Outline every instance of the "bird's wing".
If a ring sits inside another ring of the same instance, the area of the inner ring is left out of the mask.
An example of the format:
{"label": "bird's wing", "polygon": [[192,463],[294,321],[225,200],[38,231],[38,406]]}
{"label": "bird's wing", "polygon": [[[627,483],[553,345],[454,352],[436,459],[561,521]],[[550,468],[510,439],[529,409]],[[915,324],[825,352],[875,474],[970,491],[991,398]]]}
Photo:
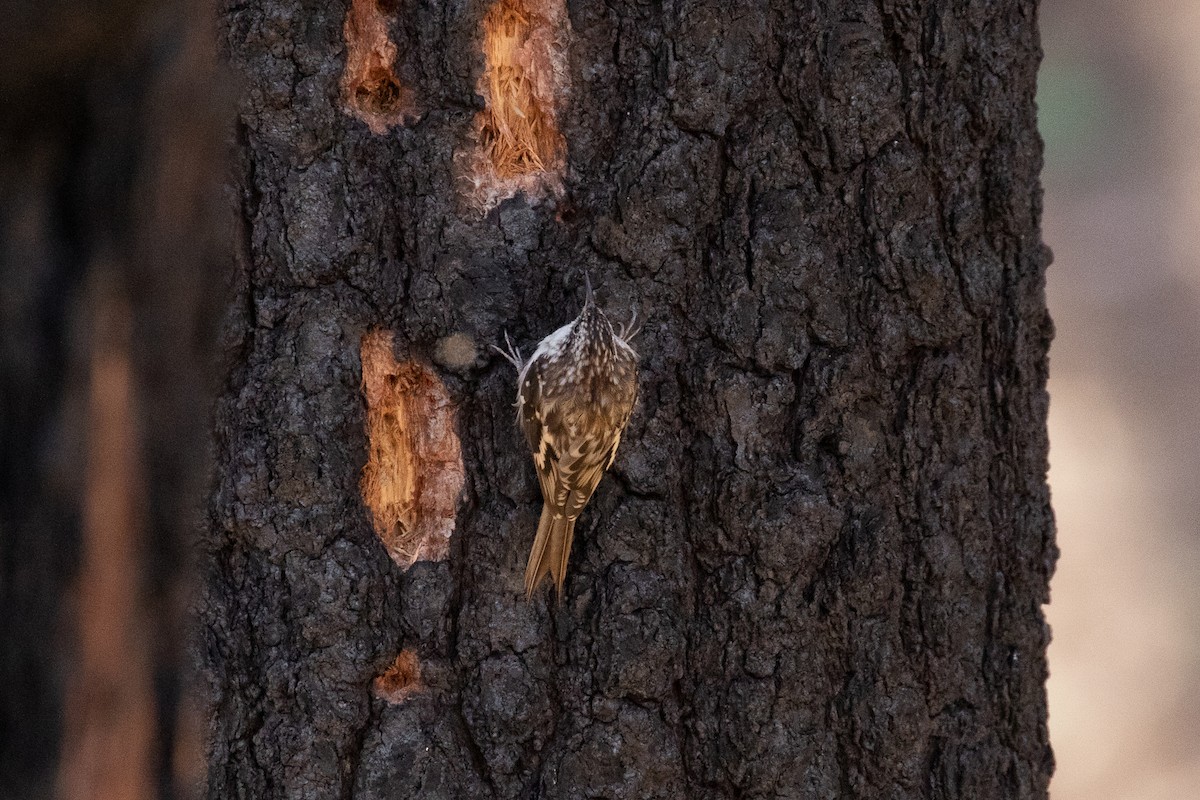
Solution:
{"label": "bird's wing", "polygon": [[566,432],[572,428],[568,422],[569,410],[563,405],[543,396],[535,412],[532,405],[523,409],[522,422],[533,456],[541,485],[544,500],[554,513],[563,514],[569,519],[575,519],[587,503],[600,480],[611,457],[612,437],[579,435],[572,437]]}
{"label": "bird's wing", "polygon": [[568,519],[576,519],[588,502],[612,459],[611,453],[615,450],[616,441],[610,436],[585,437],[565,454],[558,464],[559,483],[556,500],[560,500],[565,513]]}
{"label": "bird's wing", "polygon": [[636,402],[638,390],[636,377],[632,385],[624,412],[614,430],[615,434],[604,466],[604,471],[610,469],[613,465],[623,432],[631,418]]}
{"label": "bird's wing", "polygon": [[[603,470],[606,471],[610,469],[614,463],[617,451],[619,446],[624,425],[622,425],[622,429],[618,430],[613,438],[613,442],[608,454]],[[624,422],[628,423],[628,414]]]}
{"label": "bird's wing", "polygon": [[544,464],[543,435],[543,423],[539,411],[541,404],[541,385],[539,365],[533,359],[519,375],[517,409],[517,421],[526,439],[540,470]]}
{"label": "bird's wing", "polygon": [[557,476],[559,457],[543,414],[553,413],[553,404],[544,403],[541,390],[539,363],[532,360],[520,379],[518,406],[518,421],[532,453],[544,500],[552,505],[560,482]]}

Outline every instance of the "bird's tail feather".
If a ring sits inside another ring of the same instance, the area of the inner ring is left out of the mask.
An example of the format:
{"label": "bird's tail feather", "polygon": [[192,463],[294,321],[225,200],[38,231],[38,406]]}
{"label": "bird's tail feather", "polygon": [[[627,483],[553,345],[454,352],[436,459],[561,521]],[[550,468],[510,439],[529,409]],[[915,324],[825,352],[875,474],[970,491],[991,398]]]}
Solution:
{"label": "bird's tail feather", "polygon": [[530,598],[544,576],[550,574],[555,582],[558,599],[561,600],[574,532],[575,520],[553,514],[549,506],[543,506],[536,536],[530,555],[525,576],[526,598]]}

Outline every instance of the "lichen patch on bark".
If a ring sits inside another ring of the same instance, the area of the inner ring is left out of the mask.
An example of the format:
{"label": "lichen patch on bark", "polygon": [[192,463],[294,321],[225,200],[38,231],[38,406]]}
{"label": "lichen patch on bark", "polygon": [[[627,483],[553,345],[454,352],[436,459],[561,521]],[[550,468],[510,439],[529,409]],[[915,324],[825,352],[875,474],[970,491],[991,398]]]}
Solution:
{"label": "lichen patch on bark", "polygon": [[418,115],[412,91],[403,85],[394,71],[398,48],[389,35],[389,22],[396,9],[395,3],[376,0],[351,0],[343,27],[346,50],[346,59],[342,82],[343,105],[346,112],[362,120],[378,136]]}
{"label": "lichen patch on bark", "polygon": [[447,557],[450,537],[454,529],[456,508],[465,476],[459,439],[455,431],[455,409],[443,384],[429,367],[414,361],[397,362],[393,352],[393,337],[389,331],[375,330],[364,335],[361,345],[363,387],[367,408],[368,460],[361,477],[361,494],[372,515],[374,529],[395,562],[405,569],[418,560],[441,561]]}
{"label": "lichen patch on bark", "polygon": [[469,156],[466,170],[467,194],[472,203],[488,209],[521,191],[532,199],[560,193],[566,158],[566,143],[556,121],[567,90],[566,44],[570,29],[562,0],[497,0],[483,17],[482,46],[486,64],[477,89],[488,105],[476,118],[476,144]]}

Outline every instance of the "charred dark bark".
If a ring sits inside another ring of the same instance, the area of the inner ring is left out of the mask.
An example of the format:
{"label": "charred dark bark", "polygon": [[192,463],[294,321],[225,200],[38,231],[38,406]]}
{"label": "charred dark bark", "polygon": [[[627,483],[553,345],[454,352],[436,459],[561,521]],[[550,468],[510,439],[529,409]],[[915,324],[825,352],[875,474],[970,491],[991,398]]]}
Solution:
{"label": "charred dark bark", "polygon": [[[1039,52],[1035,3],[569,3],[568,98],[558,121],[568,151],[562,196],[536,204],[517,196],[485,215],[469,206],[455,154],[468,147],[476,121],[485,2],[382,4],[396,50],[395,86],[364,100],[410,99],[420,116],[376,133],[343,107],[344,7],[271,0],[224,9],[224,48],[246,83],[240,114],[239,302],[230,329],[235,362],[217,412],[217,469],[205,614],[214,714],[209,793],[212,798],[1044,797],[1052,766],[1044,697],[1047,586],[1056,553],[1046,483],[1046,352],[1052,329],[1045,309],[1034,91]],[[507,330],[525,348],[576,314],[585,268],[616,316],[635,302],[646,316],[640,401],[616,464],[580,522],[564,604],[521,598],[521,578],[540,503],[532,467],[512,420],[513,372],[486,348]],[[466,477],[447,560],[398,568],[375,535],[357,485],[368,454],[358,346],[372,328],[394,331],[396,357],[431,365],[453,402]],[[421,682],[395,703],[371,686],[404,649],[416,653]]]}

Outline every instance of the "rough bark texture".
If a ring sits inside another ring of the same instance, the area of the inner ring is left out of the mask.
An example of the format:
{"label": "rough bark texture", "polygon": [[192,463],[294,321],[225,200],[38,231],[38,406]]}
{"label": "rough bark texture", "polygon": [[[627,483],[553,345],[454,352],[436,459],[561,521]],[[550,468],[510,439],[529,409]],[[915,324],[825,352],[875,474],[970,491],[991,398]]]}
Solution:
{"label": "rough bark texture", "polygon": [[[240,110],[239,301],[229,322],[234,363],[219,407],[205,645],[214,698],[209,793],[212,798],[733,798],[1044,798],[1051,769],[1043,686],[1048,632],[1041,613],[1055,556],[1046,477],[1046,352],[1052,332],[1044,301],[1034,90],[1039,53],[1034,2],[569,2],[571,97],[559,119],[569,153],[563,200],[534,206],[518,197],[483,217],[462,202],[453,155],[471,141],[485,2],[399,3],[391,26],[401,79],[413,89],[422,119],[378,136],[341,108],[344,6],[267,0],[224,8],[224,49],[246,86]],[[512,418],[513,370],[486,348],[507,330],[525,348],[577,313],[585,268],[615,315],[635,302],[647,317],[640,400],[617,463],[580,522],[564,604],[521,598],[521,578],[540,503],[532,467]],[[448,560],[399,569],[376,538],[357,488],[367,452],[358,350],[361,334],[377,325],[395,331],[397,355],[433,364],[456,405],[466,480]],[[406,648],[417,653],[421,687],[397,704],[372,696],[371,684]],[[470,337],[476,358],[437,361],[448,336]]]}

